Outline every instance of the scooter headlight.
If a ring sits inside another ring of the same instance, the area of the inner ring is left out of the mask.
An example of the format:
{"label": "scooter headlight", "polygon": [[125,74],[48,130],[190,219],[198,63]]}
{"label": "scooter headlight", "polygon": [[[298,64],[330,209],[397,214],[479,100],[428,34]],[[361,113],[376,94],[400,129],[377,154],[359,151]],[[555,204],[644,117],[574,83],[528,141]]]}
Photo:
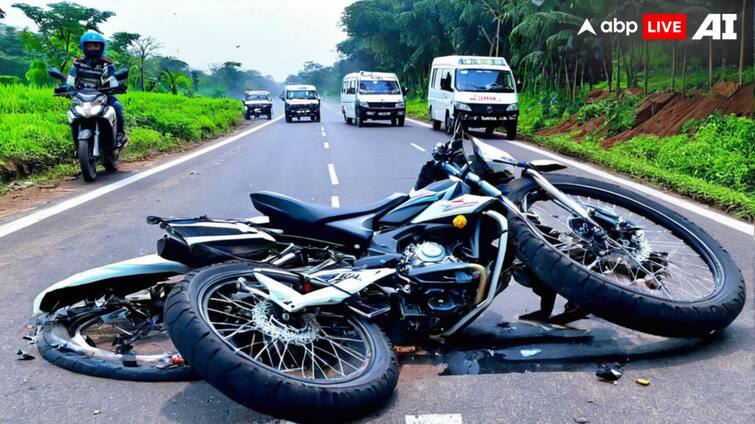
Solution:
{"label": "scooter headlight", "polygon": [[91,116],[95,116],[99,115],[102,111],[103,109],[102,105],[98,104],[94,104],[90,110],[90,114]]}
{"label": "scooter headlight", "polygon": [[74,110],[76,114],[76,115],[84,117],[86,114],[85,110],[84,109],[81,105],[77,104],[76,106],[75,104]]}

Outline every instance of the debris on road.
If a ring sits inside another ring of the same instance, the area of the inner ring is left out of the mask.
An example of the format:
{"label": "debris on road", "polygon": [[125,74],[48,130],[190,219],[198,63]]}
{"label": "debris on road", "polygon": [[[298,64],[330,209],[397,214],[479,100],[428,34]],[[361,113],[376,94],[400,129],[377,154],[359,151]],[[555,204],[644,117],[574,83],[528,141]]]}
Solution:
{"label": "debris on road", "polygon": [[523,349],[519,351],[521,355],[526,358],[529,357],[539,354],[543,350],[539,349]]}
{"label": "debris on road", "polygon": [[585,424],[589,423],[589,420],[587,418],[583,418],[579,417],[581,418],[575,418],[573,419],[575,423],[580,424]]}
{"label": "debris on road", "polygon": [[17,358],[17,360],[21,360],[23,361],[32,360],[36,358],[32,355],[20,349],[16,352]]}
{"label": "debris on road", "polygon": [[651,384],[650,383],[651,381],[649,379],[639,378],[635,380],[636,383],[643,386],[647,386]]}
{"label": "debris on road", "polygon": [[94,410],[92,413],[92,415],[97,415],[101,414],[101,410]]}
{"label": "debris on road", "polygon": [[623,373],[621,369],[621,365],[617,363],[607,364],[609,365],[604,364],[599,367],[596,371],[596,376],[600,379],[604,381],[614,383],[622,377]]}

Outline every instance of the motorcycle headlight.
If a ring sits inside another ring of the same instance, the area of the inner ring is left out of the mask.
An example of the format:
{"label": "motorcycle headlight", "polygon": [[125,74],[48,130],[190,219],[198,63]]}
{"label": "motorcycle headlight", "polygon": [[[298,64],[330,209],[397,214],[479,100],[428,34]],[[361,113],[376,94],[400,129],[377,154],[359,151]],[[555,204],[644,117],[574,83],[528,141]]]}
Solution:
{"label": "motorcycle headlight", "polygon": [[83,107],[81,105],[77,104],[76,104],[74,108],[75,114],[78,116],[83,116],[85,115],[85,111]]}
{"label": "motorcycle headlight", "polygon": [[471,108],[468,104],[462,103],[454,103],[454,105],[455,109],[463,111],[467,111],[471,112]]}
{"label": "motorcycle headlight", "polygon": [[397,108],[401,108],[405,107],[405,104],[403,100],[399,101],[398,101],[395,106]]}
{"label": "motorcycle headlight", "polygon": [[518,111],[518,103],[513,103],[509,105],[508,106],[506,109],[508,111]]}
{"label": "motorcycle headlight", "polygon": [[101,104],[94,104],[91,109],[90,112],[91,116],[96,116],[100,114],[102,112],[103,108]]}

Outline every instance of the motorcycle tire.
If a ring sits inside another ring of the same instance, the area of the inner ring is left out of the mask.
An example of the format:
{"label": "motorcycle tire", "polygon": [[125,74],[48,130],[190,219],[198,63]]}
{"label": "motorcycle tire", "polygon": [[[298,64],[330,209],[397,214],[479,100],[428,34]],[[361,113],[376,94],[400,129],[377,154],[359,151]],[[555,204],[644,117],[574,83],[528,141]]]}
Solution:
{"label": "motorcycle tire", "polygon": [[[340,325],[353,325],[364,342],[364,366],[354,367],[354,372],[329,380],[320,365],[326,366],[326,361],[313,354],[311,367],[312,379],[306,369],[310,362],[304,353],[298,369],[286,361],[296,361],[299,352],[307,352],[310,341],[298,346],[295,341],[264,333],[258,329],[269,327],[274,320],[266,316],[263,321],[257,322],[257,308],[263,304],[270,311],[276,308],[268,301],[260,299],[253,306],[247,298],[238,297],[241,292],[249,297],[249,293],[238,289],[237,282],[241,277],[252,279],[250,265],[242,263],[226,263],[208,267],[186,275],[172,290],[165,304],[165,319],[170,336],[183,356],[207,382],[235,401],[265,414],[298,422],[323,421],[340,422],[362,416],[381,406],[390,398],[396,385],[399,371],[397,360],[385,336],[376,325],[359,316],[342,314]],[[233,321],[234,311],[245,309],[241,304],[248,306],[243,316],[251,312],[252,327],[248,327],[245,333],[221,328],[230,322],[220,323],[215,321]],[[306,312],[318,320],[317,329],[332,331],[324,323],[331,315],[318,312]],[[319,350],[325,359],[323,344],[318,345],[321,335],[315,330],[316,335],[310,351]],[[243,347],[233,345],[239,337],[247,337],[238,344],[247,343],[251,337],[251,344]],[[315,378],[315,362],[322,373],[323,378]],[[290,335],[294,339],[310,332],[306,330]],[[291,324],[295,319],[293,313],[291,318],[284,314],[282,319]],[[278,346],[279,340],[288,340],[285,345]],[[263,344],[255,355],[254,347]],[[349,371],[340,363],[342,373]],[[267,350],[270,344],[275,344],[275,349]],[[332,365],[325,370],[337,370]],[[225,331],[234,331],[226,336]]]}
{"label": "motorcycle tire", "polygon": [[[103,322],[103,318],[118,311],[114,308],[83,307],[73,309],[63,318],[54,318],[43,323],[36,329],[36,341],[38,350],[44,359],[55,365],[74,372],[92,376],[122,380],[149,382],[188,381],[200,378],[189,365],[171,365],[156,359],[155,355],[125,354],[116,354],[112,352],[111,338],[103,337],[102,347],[98,347],[88,334],[81,335],[84,327]],[[166,344],[165,347],[175,352],[174,348]],[[170,342],[166,335],[161,336],[165,338],[164,342]],[[158,339],[162,334],[157,334]]]}
{"label": "motorcycle tire", "polygon": [[79,140],[77,153],[81,171],[83,177],[86,182],[91,182],[95,181],[97,175],[96,168],[96,160],[92,155],[90,140]]}
{"label": "motorcycle tire", "polygon": [[[545,284],[567,299],[584,307],[596,315],[622,326],[652,334],[670,337],[701,337],[723,329],[731,323],[742,310],[745,302],[745,285],[741,272],[724,248],[702,229],[677,213],[662,205],[625,188],[598,180],[556,174],[547,176],[548,181],[558,189],[576,199],[595,199],[596,204],[613,205],[620,210],[627,210],[636,216],[658,226],[671,237],[681,240],[673,249],[687,249],[700,255],[699,264],[690,263],[698,260],[689,253],[681,267],[675,264],[675,256],[666,256],[667,267],[672,277],[676,274],[680,279],[680,288],[674,287],[675,293],[681,293],[702,280],[704,263],[713,277],[710,292],[697,298],[677,299],[661,296],[656,286],[651,290],[641,285],[626,285],[599,266],[602,272],[595,272],[592,260],[589,269],[576,259],[573,251],[569,254],[559,249],[529,223],[512,212],[508,214],[509,226],[518,256],[537,276]],[[537,198],[544,195],[539,186],[529,178],[522,178],[503,188],[510,199],[525,210],[538,202]],[[672,244],[666,241],[648,241],[648,245],[656,249],[672,249],[659,243]],[[693,272],[700,272],[698,279],[694,278]]]}

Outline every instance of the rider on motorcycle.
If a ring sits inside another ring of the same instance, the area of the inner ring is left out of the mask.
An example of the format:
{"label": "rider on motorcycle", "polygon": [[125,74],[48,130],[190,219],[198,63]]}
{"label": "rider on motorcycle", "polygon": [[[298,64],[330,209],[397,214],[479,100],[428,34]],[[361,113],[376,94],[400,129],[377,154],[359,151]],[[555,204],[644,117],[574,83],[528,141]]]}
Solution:
{"label": "rider on motorcycle", "polygon": [[[110,89],[117,87],[119,83],[115,77],[115,68],[112,61],[104,56],[107,46],[107,41],[100,33],[89,31],[82,35],[79,41],[79,47],[84,56],[74,61],[69,72],[67,83],[70,89],[92,88],[99,89],[103,86],[102,76],[106,73],[108,77],[105,81]],[[112,106],[116,112],[117,126],[116,141],[119,150],[127,143],[127,137],[125,133],[123,113],[123,106],[113,94],[108,94],[108,104]]]}

